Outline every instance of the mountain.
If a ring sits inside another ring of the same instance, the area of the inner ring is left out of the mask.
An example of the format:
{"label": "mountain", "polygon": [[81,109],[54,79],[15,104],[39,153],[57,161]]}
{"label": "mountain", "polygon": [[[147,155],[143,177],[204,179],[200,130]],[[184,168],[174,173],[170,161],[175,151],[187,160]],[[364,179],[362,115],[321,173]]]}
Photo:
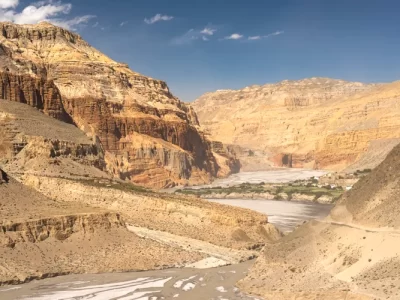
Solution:
{"label": "mountain", "polygon": [[247,277],[239,283],[248,292],[263,296],[268,299],[399,299],[400,273],[400,250],[398,246],[400,242],[400,176],[400,145],[394,148],[383,162],[367,176],[363,178],[349,191],[345,193],[327,218],[321,221],[313,221],[303,225],[295,231],[273,244],[266,245],[263,256],[259,258]]}
{"label": "mountain", "polygon": [[0,23],[0,99],[28,104],[57,119],[75,125],[98,142],[103,150],[107,170],[118,177],[143,185],[157,188],[168,187],[178,184],[197,184],[209,182],[212,178],[221,174],[220,169],[224,169],[223,174],[230,173],[225,170],[235,161],[234,157],[227,154],[219,166],[213,154],[210,143],[197,128],[198,123],[196,115],[191,108],[172,95],[166,83],[140,74],[129,69],[128,65],[114,61],[91,46],[76,34],[46,22],[35,25],[18,25],[11,23]]}
{"label": "mountain", "polygon": [[[23,103],[0,100],[0,229],[0,265],[8,268],[0,268],[0,285],[7,283],[15,284],[31,280],[70,273],[90,273],[155,269],[188,265],[217,257],[224,263],[237,263],[254,257],[264,244],[280,238],[280,232],[268,221],[268,217],[263,214],[244,209],[213,203],[192,197],[183,197],[156,192],[115,178],[103,170],[105,152],[96,138],[88,136],[75,126],[48,116],[35,108]],[[223,147],[219,151],[225,155]]]}
{"label": "mountain", "polygon": [[202,126],[211,139],[215,139],[227,144],[237,145],[244,149],[242,156],[246,157],[242,162],[244,169],[248,168],[249,153],[266,166],[270,165],[340,170],[346,169],[350,171],[359,169],[372,168],[379,164],[396,144],[400,143],[400,81],[389,84],[366,84],[326,78],[312,78],[296,81],[284,81],[274,84],[247,87],[241,90],[222,90],[203,95],[192,104]]}

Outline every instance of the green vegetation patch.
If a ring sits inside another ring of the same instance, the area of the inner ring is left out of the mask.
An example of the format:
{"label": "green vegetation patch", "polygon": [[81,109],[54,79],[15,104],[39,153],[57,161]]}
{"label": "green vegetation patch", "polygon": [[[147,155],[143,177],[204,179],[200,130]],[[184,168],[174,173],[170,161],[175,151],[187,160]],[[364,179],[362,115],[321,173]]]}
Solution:
{"label": "green vegetation patch", "polygon": [[274,196],[274,199],[281,200],[287,198],[282,195],[286,193],[288,201],[289,200],[293,199],[293,195],[297,194],[310,196],[314,196],[314,201],[316,201],[323,196],[327,196],[331,198],[335,201],[340,198],[344,191],[341,187],[332,187],[328,185],[322,187],[318,187],[314,179],[307,181],[301,181],[301,180],[285,184],[267,184],[263,183],[257,184],[243,183],[239,185],[224,187],[216,187],[196,189],[185,188],[177,190],[175,193],[189,195],[194,195],[200,197],[205,197],[213,195],[222,194],[228,195],[233,194],[243,195],[250,194],[261,194],[268,193]]}

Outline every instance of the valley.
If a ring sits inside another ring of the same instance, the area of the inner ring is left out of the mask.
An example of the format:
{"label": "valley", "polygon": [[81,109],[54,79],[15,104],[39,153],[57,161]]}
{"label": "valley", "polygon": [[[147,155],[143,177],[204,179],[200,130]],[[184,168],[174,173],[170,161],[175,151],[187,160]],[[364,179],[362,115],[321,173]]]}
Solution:
{"label": "valley", "polygon": [[[216,246],[212,244],[172,235],[164,232],[158,232],[128,225],[127,228],[136,235],[149,241],[158,242],[189,253],[203,253],[213,259],[204,259],[194,263],[187,263],[184,268],[176,269],[172,268],[165,270],[111,274],[85,275],[69,275],[36,281],[19,286],[6,286],[0,287],[0,295],[6,299],[61,299],[75,299],[90,295],[94,299],[119,295],[123,297],[150,299],[162,298],[169,299],[209,299],[221,297],[228,299],[255,300],[259,298],[248,295],[235,287],[237,281],[245,277],[254,262],[254,257],[258,256],[258,251],[239,251]],[[289,232],[304,221],[315,218],[319,220],[328,214],[332,206],[326,205],[293,203],[289,202],[261,201],[265,204],[251,206],[242,201],[217,201],[234,206],[255,209],[262,213],[268,213],[270,222],[285,232]]]}
{"label": "valley", "polygon": [[[171,92],[166,82],[143,75],[129,68],[128,64],[115,61],[92,46],[77,33],[46,21],[35,24],[0,23],[0,299],[77,300],[85,299],[112,300],[212,299],[253,300],[345,300],[399,299],[400,230],[400,83],[365,83],[318,77],[252,86],[239,90],[220,90],[205,94],[192,103],[184,103]],[[211,39],[216,29],[191,34],[197,35]],[[146,26],[169,18],[160,16],[156,19],[145,19]],[[237,34],[219,41],[229,43],[244,36]],[[59,5],[51,1],[46,5]]]}

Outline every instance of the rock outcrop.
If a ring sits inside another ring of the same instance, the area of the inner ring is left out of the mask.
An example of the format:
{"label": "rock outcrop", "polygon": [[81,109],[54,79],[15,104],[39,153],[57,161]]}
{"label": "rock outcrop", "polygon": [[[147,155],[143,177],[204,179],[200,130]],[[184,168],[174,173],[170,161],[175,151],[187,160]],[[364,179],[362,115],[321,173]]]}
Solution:
{"label": "rock outcrop", "polygon": [[218,175],[219,167],[212,153],[210,143],[197,129],[198,121],[193,109],[183,103],[171,94],[165,82],[147,77],[130,70],[126,64],[117,63],[89,45],[78,35],[44,22],[37,25],[18,25],[10,23],[0,23],[0,97],[9,100],[28,104],[59,120],[74,124],[100,142],[106,153],[107,169],[115,175],[133,182],[159,188],[173,186],[177,184],[192,184],[208,182]]}
{"label": "rock outcrop", "polygon": [[97,141],[87,136],[83,132],[73,125],[56,120],[25,104],[0,100],[0,161],[6,170],[18,178],[25,174],[69,178],[97,178],[110,177],[100,170],[105,169],[103,149]]}
{"label": "rock outcrop", "polygon": [[211,141],[211,148],[219,166],[219,170],[217,176],[220,177],[226,177],[234,173],[240,172],[241,168],[241,164],[233,147],[227,146],[220,142],[216,141]]}
{"label": "rock outcrop", "polygon": [[327,218],[321,221],[312,221],[302,226],[276,243],[266,245],[263,257],[259,258],[247,278],[240,282],[240,286],[250,292],[263,296],[268,299],[399,299],[400,274],[398,270],[400,266],[399,232],[400,224],[400,179],[398,175],[400,171],[400,145],[395,147],[380,165],[354,185],[353,189],[345,193]]}
{"label": "rock outcrop", "polygon": [[396,144],[400,142],[400,111],[397,109],[400,103],[400,82],[388,84],[367,84],[322,78],[313,78],[296,81],[285,81],[275,84],[248,87],[238,91],[224,90],[206,94],[195,101],[192,105],[197,113],[202,127],[211,139],[219,140],[225,144],[233,144],[251,150],[253,155],[241,163],[247,169],[247,160],[263,161],[262,156],[267,157],[275,166],[300,167],[341,170],[346,168],[350,171],[359,169],[372,168],[379,164]]}
{"label": "rock outcrop", "polygon": [[175,266],[182,266],[188,262],[195,262],[205,257],[201,254],[187,251],[180,248],[161,244],[150,240],[141,238],[127,230],[125,222],[120,214],[92,207],[78,202],[74,203],[58,202],[48,198],[37,192],[19,183],[0,170],[1,176],[7,178],[0,186],[0,209],[1,213],[0,228],[0,285],[22,283],[27,281],[72,273],[91,273],[156,269]]}

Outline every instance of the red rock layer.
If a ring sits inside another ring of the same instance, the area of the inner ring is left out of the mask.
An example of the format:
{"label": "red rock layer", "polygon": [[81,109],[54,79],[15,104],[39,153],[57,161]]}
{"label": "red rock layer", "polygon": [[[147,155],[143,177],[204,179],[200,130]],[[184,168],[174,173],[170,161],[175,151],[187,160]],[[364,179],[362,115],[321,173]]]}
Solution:
{"label": "red rock layer", "polygon": [[61,100],[61,96],[58,89],[53,82],[39,77],[33,77],[29,75],[18,75],[7,72],[0,72],[0,99],[2,99],[27,104],[36,108],[42,111],[48,115],[57,119],[70,123],[71,119],[65,111]]}

